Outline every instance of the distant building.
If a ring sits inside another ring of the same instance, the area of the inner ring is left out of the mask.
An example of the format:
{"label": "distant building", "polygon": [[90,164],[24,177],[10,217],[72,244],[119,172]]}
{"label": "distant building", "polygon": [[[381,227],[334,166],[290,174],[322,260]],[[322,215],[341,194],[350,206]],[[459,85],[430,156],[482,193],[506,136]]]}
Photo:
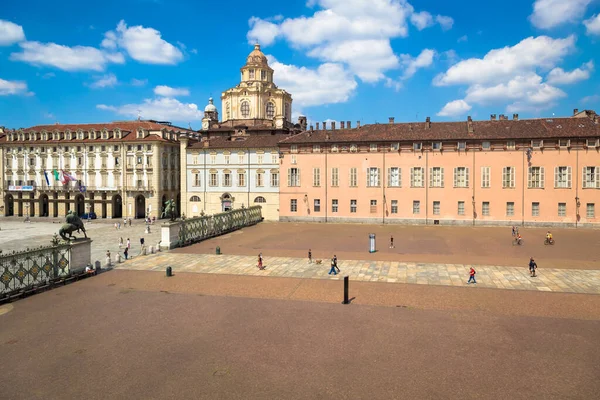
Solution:
{"label": "distant building", "polygon": [[179,151],[178,135],[189,130],[172,126],[168,123],[142,120],[117,122],[101,124],[61,124],[38,126],[24,129],[0,131],[0,172],[4,200],[0,212],[0,216],[21,216],[62,217],[71,209],[79,215],[93,211],[99,218],[143,218],[147,216],[159,218],[165,202],[170,199],[179,201],[180,186]]}

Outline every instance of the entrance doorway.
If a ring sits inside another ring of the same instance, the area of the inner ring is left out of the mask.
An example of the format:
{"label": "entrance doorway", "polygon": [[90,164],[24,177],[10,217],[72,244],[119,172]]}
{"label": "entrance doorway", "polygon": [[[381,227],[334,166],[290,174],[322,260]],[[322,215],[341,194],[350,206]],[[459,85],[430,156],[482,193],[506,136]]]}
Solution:
{"label": "entrance doorway", "polygon": [[49,215],[49,200],[47,195],[43,193],[40,197],[39,204],[39,215],[42,217],[48,217]]}
{"label": "entrance doorway", "polygon": [[232,202],[233,200],[230,194],[229,193],[225,193],[221,196],[222,206],[222,210],[223,212],[230,211],[232,208]]}
{"label": "entrance doorway", "polygon": [[12,195],[10,194],[8,194],[5,199],[5,205],[6,211],[5,216],[13,216],[14,214],[14,199]]}
{"label": "entrance doorway", "polygon": [[85,204],[84,195],[80,194],[76,196],[75,201],[75,207],[76,215],[78,216],[82,216],[85,212]]}
{"label": "entrance doorway", "polygon": [[113,196],[112,201],[112,205],[113,213],[112,218],[122,218],[122,199],[121,195],[118,194]]}
{"label": "entrance doorway", "polygon": [[145,218],[146,214],[146,203],[145,198],[143,195],[139,195],[136,197],[135,204],[135,218]]}

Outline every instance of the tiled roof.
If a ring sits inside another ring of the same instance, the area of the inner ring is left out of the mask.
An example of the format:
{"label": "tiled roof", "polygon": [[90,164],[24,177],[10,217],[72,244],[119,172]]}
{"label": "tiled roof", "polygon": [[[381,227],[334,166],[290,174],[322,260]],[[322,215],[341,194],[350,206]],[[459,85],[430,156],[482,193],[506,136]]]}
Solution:
{"label": "tiled roof", "polygon": [[190,139],[188,149],[210,149],[233,148],[260,148],[277,147],[279,142],[291,136],[287,134],[279,134],[275,135],[251,135],[243,136],[221,137],[213,137],[207,140],[209,146],[205,148],[205,142]]}
{"label": "tiled roof", "polygon": [[428,126],[426,122],[411,123],[373,124],[351,129],[323,130],[306,131],[284,140],[281,144],[334,142],[397,141],[463,140],[512,140],[519,139],[593,137],[600,137],[600,127],[592,119],[582,118],[555,118],[549,119],[474,121],[470,122],[474,131],[469,132],[468,122],[433,122]]}

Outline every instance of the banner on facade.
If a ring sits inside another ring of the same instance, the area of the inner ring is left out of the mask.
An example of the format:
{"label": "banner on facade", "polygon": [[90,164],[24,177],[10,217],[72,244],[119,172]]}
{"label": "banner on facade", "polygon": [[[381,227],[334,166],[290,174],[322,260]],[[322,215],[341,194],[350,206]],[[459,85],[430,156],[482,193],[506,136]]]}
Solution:
{"label": "banner on facade", "polygon": [[8,189],[10,191],[33,191],[35,187],[31,186],[9,186]]}

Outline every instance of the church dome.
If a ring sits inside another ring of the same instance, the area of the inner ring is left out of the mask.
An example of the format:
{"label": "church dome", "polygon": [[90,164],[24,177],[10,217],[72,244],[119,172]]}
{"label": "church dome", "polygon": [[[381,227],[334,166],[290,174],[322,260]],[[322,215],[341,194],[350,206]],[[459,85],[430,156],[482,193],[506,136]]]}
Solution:
{"label": "church dome", "polygon": [[260,46],[257,42],[254,47],[254,50],[248,55],[247,60],[247,65],[263,65],[268,66],[268,62],[266,57],[263,53],[260,48]]}
{"label": "church dome", "polygon": [[213,97],[209,98],[209,104],[205,107],[204,111],[207,112],[216,112],[217,110],[216,106],[213,103]]}

